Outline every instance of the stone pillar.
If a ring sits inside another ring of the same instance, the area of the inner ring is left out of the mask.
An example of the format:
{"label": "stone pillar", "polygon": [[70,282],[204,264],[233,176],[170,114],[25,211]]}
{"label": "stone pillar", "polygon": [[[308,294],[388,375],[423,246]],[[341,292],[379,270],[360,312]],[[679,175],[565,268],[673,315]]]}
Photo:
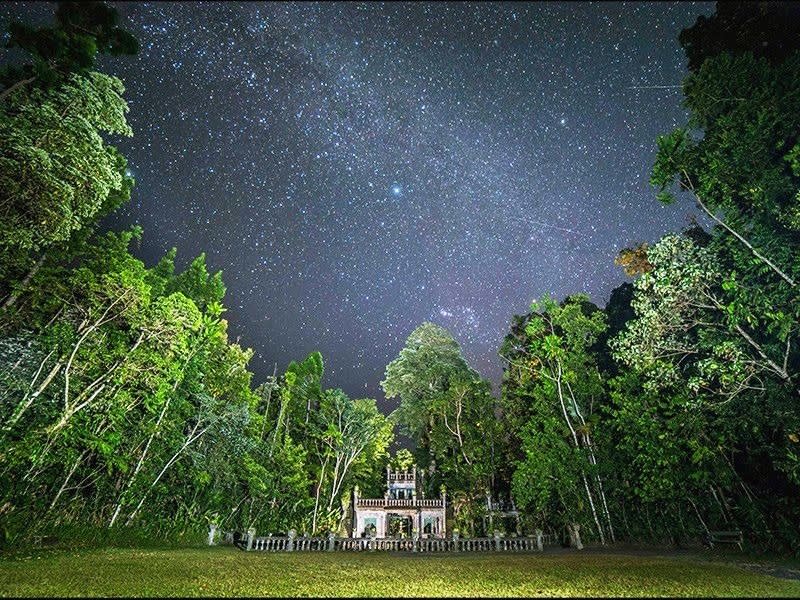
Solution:
{"label": "stone pillar", "polygon": [[543,531],[540,529],[536,529],[535,534],[537,550],[541,552],[542,550],[543,552]]}
{"label": "stone pillar", "polygon": [[332,532],[328,534],[327,551],[332,551],[334,550],[335,538],[335,534]]}
{"label": "stone pillar", "polygon": [[493,516],[493,509],[491,499],[491,494],[489,490],[485,490],[485,494],[487,503],[488,521],[488,527],[485,531],[490,531],[494,529]]}
{"label": "stone pillar", "polygon": [[418,546],[419,536],[418,529],[417,531],[416,528],[412,530],[412,552],[417,552],[418,550]]}
{"label": "stone pillar", "polygon": [[287,551],[293,551],[295,546],[295,540],[297,533],[295,529],[291,529],[288,533],[288,540]]}
{"label": "stone pillar", "polygon": [[501,536],[499,530],[494,530],[494,536],[495,550],[500,551],[501,547],[500,540]]}
{"label": "stone pillar", "polygon": [[247,549],[248,551],[252,550],[253,543],[255,539],[256,532],[255,528],[252,527],[247,530]]}
{"label": "stone pillar", "polygon": [[443,484],[440,489],[440,494],[442,502],[442,538],[446,538],[446,530],[447,524],[446,519],[447,511],[446,488]]}
{"label": "stone pillar", "polygon": [[455,552],[459,552],[459,547],[458,542],[459,538],[459,534],[458,530],[454,530],[452,536],[452,537],[454,544],[454,550]]}
{"label": "stone pillar", "polygon": [[369,536],[368,548],[370,551],[374,551],[376,546],[376,532],[372,529]]}
{"label": "stone pillar", "polygon": [[211,546],[211,545],[215,545],[215,540],[216,532],[218,527],[216,523],[211,523],[209,527],[208,541],[208,545]]}
{"label": "stone pillar", "polygon": [[579,550],[583,550],[583,546],[581,541],[579,532],[580,528],[580,524],[573,524],[568,525],[569,532],[571,545],[572,546]]}

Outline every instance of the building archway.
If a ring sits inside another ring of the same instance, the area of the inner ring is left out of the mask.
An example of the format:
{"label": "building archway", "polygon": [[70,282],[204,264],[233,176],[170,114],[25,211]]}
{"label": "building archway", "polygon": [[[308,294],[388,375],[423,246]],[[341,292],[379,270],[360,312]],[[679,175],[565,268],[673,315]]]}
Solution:
{"label": "building archway", "polygon": [[387,516],[387,533],[388,537],[401,538],[408,538],[412,537],[413,525],[413,520],[411,516],[394,513],[389,512]]}

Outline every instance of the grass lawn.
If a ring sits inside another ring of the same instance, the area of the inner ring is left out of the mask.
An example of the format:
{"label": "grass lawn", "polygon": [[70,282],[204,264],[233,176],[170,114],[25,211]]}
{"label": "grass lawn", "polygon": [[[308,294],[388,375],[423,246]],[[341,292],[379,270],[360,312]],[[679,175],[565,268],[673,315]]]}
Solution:
{"label": "grass lawn", "polygon": [[777,578],[699,557],[637,556],[623,553],[547,552],[540,554],[496,554],[424,555],[377,553],[247,553],[228,547],[154,550],[114,549],[83,551],[41,551],[0,559],[0,596],[435,596],[800,596],[800,581]]}

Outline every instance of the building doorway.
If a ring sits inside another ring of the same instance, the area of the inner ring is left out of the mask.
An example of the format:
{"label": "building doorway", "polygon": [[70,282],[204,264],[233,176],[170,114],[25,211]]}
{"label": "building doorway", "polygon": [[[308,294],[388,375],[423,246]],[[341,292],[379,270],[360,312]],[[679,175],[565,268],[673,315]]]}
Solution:
{"label": "building doorway", "polygon": [[400,538],[410,538],[412,535],[413,524],[412,517],[393,513],[389,513],[388,518],[388,523],[387,532],[389,537]]}

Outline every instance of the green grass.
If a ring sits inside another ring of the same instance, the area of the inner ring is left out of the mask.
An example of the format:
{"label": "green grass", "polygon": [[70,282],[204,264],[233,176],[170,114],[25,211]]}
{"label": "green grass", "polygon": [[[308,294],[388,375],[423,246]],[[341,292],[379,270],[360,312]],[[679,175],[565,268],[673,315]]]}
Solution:
{"label": "green grass", "polygon": [[39,551],[0,559],[0,596],[458,596],[800,596],[800,582],[749,572],[733,565],[697,557],[636,556],[632,554],[558,552],[539,554],[499,554],[424,555],[376,553],[247,553],[228,547],[207,548],[140,550],[118,548],[86,551]]}

